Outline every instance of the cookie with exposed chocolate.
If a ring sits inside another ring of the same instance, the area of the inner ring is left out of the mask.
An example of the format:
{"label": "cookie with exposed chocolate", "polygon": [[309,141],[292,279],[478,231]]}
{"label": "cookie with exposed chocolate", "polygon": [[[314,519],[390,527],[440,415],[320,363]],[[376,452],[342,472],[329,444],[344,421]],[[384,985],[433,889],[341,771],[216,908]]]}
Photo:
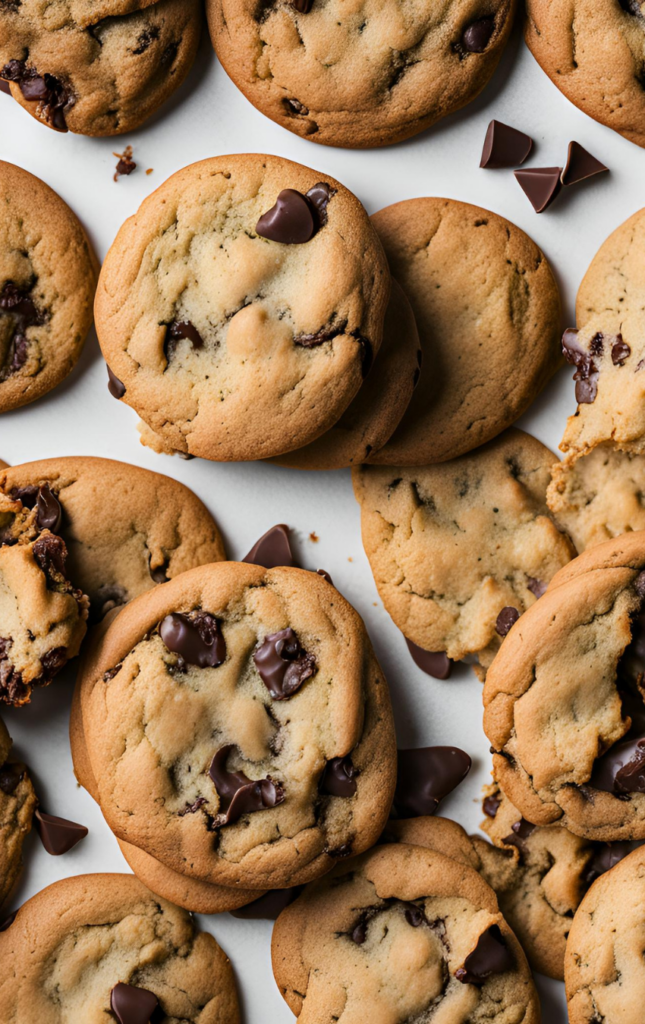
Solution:
{"label": "cookie with exposed chocolate", "polygon": [[28,771],[24,764],[10,759],[12,742],[4,723],[0,720],[0,909],[9,896],[22,870],[22,851],[24,842],[31,829],[33,817],[38,803]]}

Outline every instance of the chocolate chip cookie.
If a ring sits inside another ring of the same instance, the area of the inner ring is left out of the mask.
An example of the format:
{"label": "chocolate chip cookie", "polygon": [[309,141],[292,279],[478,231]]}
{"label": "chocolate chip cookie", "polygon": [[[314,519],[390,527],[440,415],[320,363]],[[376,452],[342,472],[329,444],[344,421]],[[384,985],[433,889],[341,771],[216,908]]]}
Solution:
{"label": "chocolate chip cookie", "polygon": [[116,1019],[122,1024],[152,1020],[239,1024],[240,1016],[232,969],[226,956],[210,934],[198,932],[191,915],[152,894],[133,875],[93,874],[67,878],[45,888],[21,907],[11,925],[0,934],[0,956],[5,967],[0,978],[0,1001],[7,1024],[36,1019],[44,1024],[57,1024],[64,1020]]}
{"label": "chocolate chip cookie", "polygon": [[[104,1],[95,6],[86,3],[42,5],[39,0],[24,0],[17,4],[5,4],[3,8],[3,32],[0,38],[0,77],[9,82],[12,94],[24,109],[43,124],[57,131],[70,131],[92,136],[108,136],[124,133],[137,127],[157,109],[185,79],[196,55],[201,27],[201,6],[198,0],[159,0],[144,9],[109,17],[104,16],[111,6]],[[81,15],[80,23],[73,18],[78,7]]]}
{"label": "chocolate chip cookie", "polygon": [[371,218],[383,243],[392,272],[410,299],[419,331],[423,356],[421,379],[410,406],[390,441],[380,451],[369,456],[370,463],[416,466],[455,458],[493,438],[520,417],[560,365],[560,301],[557,285],[544,255],[530,238],[510,222],[489,211],[457,201],[435,198],[420,198],[397,203],[382,210]]}
{"label": "chocolate chip cookie", "polygon": [[372,451],[378,451],[387,442],[405,413],[419,380],[421,365],[421,349],[415,320],[409,301],[398,284],[393,279],[389,305],[386,312],[383,343],[376,361],[359,393],[335,425],[318,439],[304,448],[276,457],[275,463],[296,468],[314,470],[336,469],[358,464],[365,460]]}
{"label": "chocolate chip cookie", "polygon": [[20,762],[9,760],[12,742],[4,723],[0,720],[0,908],[8,897],[22,870],[22,850],[25,839],[31,829],[33,816],[38,802],[26,766]]}
{"label": "chocolate chip cookie", "polygon": [[101,808],[116,837],[141,849],[172,870],[210,884],[257,889],[295,885],[319,876],[348,854],[361,852],[375,842],[391,809],[396,769],[396,751],[388,691],[359,616],[334,588],[317,574],[293,568],[265,570],[259,566],[229,562],[193,569],[130,602],[109,625],[97,650],[84,661],[78,679],[85,742]]}
{"label": "chocolate chip cookie", "polygon": [[96,302],[97,331],[105,359],[119,382],[122,400],[133,407],[168,449],[219,461],[255,459],[277,455],[309,443],[334,424],[354,398],[381,343],[390,279],[381,244],[360,202],[336,180],[275,156],[250,155],[213,158],[185,167],[162,185],[122,227],[103,265]]}
{"label": "chocolate chip cookie", "polygon": [[485,671],[513,622],[541,595],[556,572],[576,554],[566,536],[559,532],[548,513],[545,496],[555,456],[535,438],[513,428],[485,446],[469,454],[442,464],[412,468],[362,465],[353,470],[354,491],[360,504],[363,542],[383,604],[405,636],[426,651],[445,652],[454,661],[476,654],[479,672]]}
{"label": "chocolate chip cookie", "polygon": [[[97,274],[97,264],[82,226],[65,202],[43,182],[19,167],[0,161],[0,350],[0,413],[17,408],[38,398],[59,384],[75,366],[92,322],[92,310]],[[9,17],[8,8],[3,8],[2,19]]]}
{"label": "chocolate chip cookie", "polygon": [[563,350],[569,362],[575,366],[577,412],[569,418],[560,448],[574,458],[587,453],[600,444],[611,442],[612,447],[638,454],[645,453],[645,277],[643,270],[645,251],[645,209],[635,214],[610,235],[597,252],[579,288],[576,303],[576,329],[567,330],[562,339]]}
{"label": "chocolate chip cookie", "polygon": [[494,774],[501,787],[526,820],[542,826],[558,822],[582,837],[606,841],[645,838],[645,708],[641,693],[644,659],[645,532],[631,533],[592,548],[563,568],[554,578],[546,594],[512,628],[488,672],[484,692],[484,729],[494,749]]}
{"label": "chocolate chip cookie", "polygon": [[303,1021],[337,1020],[341,1023],[374,1020],[395,1024],[432,1017],[450,1020],[516,1020],[534,1024],[540,1020],[539,1002],[523,951],[499,911],[494,893],[473,868],[427,848],[400,843],[381,847],[337,867],[328,876],[307,887],[302,895],[281,913],[273,930],[272,957],[274,974],[280,990],[293,1013]]}
{"label": "chocolate chip cookie", "polygon": [[645,146],[645,93],[641,82],[644,49],[645,7],[641,0],[620,0],[599,6],[592,0],[527,0],[526,42],[541,67],[566,97],[588,115],[611,128],[639,146]]}
{"label": "chocolate chip cookie", "polygon": [[410,137],[468,103],[482,90],[494,72],[510,32],[515,7],[514,0],[496,0],[492,4],[474,0],[451,0],[439,9],[418,0],[403,7],[395,0],[358,0],[349,7],[341,0],[272,0],[259,6],[252,0],[208,0],[207,9],[211,37],[221,63],[236,85],[260,111],[295,134],[321,144],[353,148],[383,146]]}
{"label": "chocolate chip cookie", "polygon": [[42,488],[46,488],[55,514],[57,504],[59,521],[56,531],[65,542],[68,554],[67,566],[70,579],[88,595],[90,600],[90,621],[95,624],[111,609],[197,565],[224,560],[226,556],[217,526],[207,509],[192,491],[174,479],[118,461],[89,457],[64,457],[28,463],[0,472],[0,494],[19,499],[29,508],[37,505]]}

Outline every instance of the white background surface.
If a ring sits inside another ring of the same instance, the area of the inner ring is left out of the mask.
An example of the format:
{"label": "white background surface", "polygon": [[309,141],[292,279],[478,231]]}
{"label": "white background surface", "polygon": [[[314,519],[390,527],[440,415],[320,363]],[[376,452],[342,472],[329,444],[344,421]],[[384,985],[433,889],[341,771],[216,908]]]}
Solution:
{"label": "white background surface", "polygon": [[[65,199],[83,222],[101,259],[123,221],[170,174],[190,162],[220,153],[267,152],[288,157],[333,175],[358,195],[370,213],[401,199],[429,194],[473,202],[503,215],[526,230],[546,252],[562,288],[565,325],[573,325],[575,293],[590,260],[608,233],[645,203],[645,152],[598,124],[570,105],[539,69],[516,31],[494,79],[477,101],[410,142],[380,150],[352,152],[321,147],[292,135],[259,114],[232,85],[212,52],[206,33],[190,78],[153,119],[132,135],[104,140],[57,134],[36,122],[8,97],[0,94],[0,158],[17,163],[43,179]],[[475,831],[481,818],[478,794],[489,773],[488,744],[481,730],[481,686],[468,667],[459,667],[448,682],[426,677],[410,660],[403,638],[381,606],[361,544],[359,511],[352,494],[349,471],[319,474],[292,471],[258,463],[227,465],[159,456],[139,445],[134,412],[108,396],[105,367],[92,331],[76,371],[48,397],[0,419],[0,457],[12,464],[39,458],[83,454],[116,458],[171,475],[190,486],[210,508],[222,530],[230,557],[241,558],[265,530],[281,520],[292,526],[295,551],[304,567],[328,569],[336,585],[362,614],[391,686],[400,747],[447,743],[461,746],[473,756],[473,771],[459,790],[442,804],[442,812]],[[74,782],[66,728],[74,671],[73,666],[46,691],[37,692],[31,707],[3,712],[19,754],[30,764],[43,805],[48,811],[89,825],[90,836],[63,858],[49,857],[33,834],[26,846],[26,870],[9,910],[51,882],[72,874],[128,869],[94,802]],[[536,146],[527,166],[562,165],[570,139],[576,139],[610,167],[611,173],[566,190],[549,212],[537,217],[510,171],[480,171],[478,164],[487,124],[494,117],[530,133]],[[199,920],[221,943],[235,966],[246,1024],[287,1024],[294,1019],[279,995],[270,970],[270,922],[241,922],[225,914]],[[519,424],[556,450],[568,415],[574,408],[570,367],[553,381]],[[558,1024],[566,1019],[561,985],[538,977],[545,1024]],[[129,142],[139,167],[133,175],[113,183],[115,156]],[[110,508],[96,511],[110,529]],[[308,539],[312,530],[320,537],[316,545]]]}

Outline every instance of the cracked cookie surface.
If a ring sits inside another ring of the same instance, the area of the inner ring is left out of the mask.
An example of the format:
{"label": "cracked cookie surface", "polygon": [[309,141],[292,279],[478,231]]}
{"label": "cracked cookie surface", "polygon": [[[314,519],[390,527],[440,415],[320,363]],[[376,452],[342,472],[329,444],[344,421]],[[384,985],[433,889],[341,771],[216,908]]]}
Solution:
{"label": "cracked cookie surface", "polygon": [[0,934],[0,955],[5,968],[0,979],[0,999],[6,1024],[19,1024],[27,1020],[38,1020],[44,1024],[65,1024],[69,1021],[111,1019],[115,986],[131,986],[139,990],[130,997],[150,1000],[155,1007],[154,1020],[166,1024],[179,1020],[188,1024],[240,1024],[239,1009],[231,965],[211,934],[198,932],[191,915],[154,895],[132,876],[123,874],[91,874],[69,878],[52,884],[25,903],[8,929]]}
{"label": "cracked cookie surface", "polygon": [[[214,884],[259,889],[292,885],[315,878],[351,852],[360,852],[376,841],[389,812],[394,788],[396,753],[388,690],[359,616],[333,587],[317,574],[295,569],[270,569],[239,563],[222,563],[192,570],[130,602],[110,625],[95,655],[85,659],[78,682],[86,746],[103,813],[118,838],[140,848],[174,871]],[[338,774],[343,767],[350,773],[345,781]]]}
{"label": "cracked cookie surface", "polygon": [[[277,157],[250,155],[218,157],[188,166],[167,180],[122,227],[103,264],[96,304],[97,331],[105,359],[125,387],[123,397],[169,449],[219,461],[244,460],[273,456],[307,444],[336,422],[359,390],[369,362],[379,351],[389,290],[389,273],[380,242],[360,202],[334,179]],[[286,190],[297,215],[309,220],[310,240],[290,244],[257,234],[258,220],[270,211],[280,217],[279,205]]]}
{"label": "cracked cookie surface", "polygon": [[91,457],[63,457],[27,463],[0,472],[0,493],[21,499],[28,505],[35,504],[39,488],[47,486],[61,507],[61,522],[58,532],[67,546],[67,574],[90,598],[90,622],[97,623],[111,608],[120,606],[149,589],[197,565],[224,560],[226,556],[217,526],[207,509],[192,491],[174,479],[118,461]]}
{"label": "cracked cookie surface", "polygon": [[75,366],[92,322],[92,310],[97,274],[97,264],[82,226],[66,203],[42,181],[19,167],[0,161],[0,347],[0,413],[17,408],[37,399],[60,383]]}
{"label": "cracked cookie surface", "polygon": [[400,843],[381,847],[336,868],[329,875],[307,887],[302,895],[279,915],[273,930],[272,959],[276,982],[287,1003],[302,1024],[334,1019],[344,1024],[376,1019],[383,1024],[420,1024],[431,1015],[446,1021],[521,1021],[532,1024],[540,1020],[538,999],[522,949],[499,911],[495,894],[473,868],[427,848]]}
{"label": "cracked cookie surface", "polygon": [[[109,136],[131,131],[149,117],[185,79],[196,55],[201,27],[200,0],[163,0],[118,16],[106,16],[112,5],[100,0],[99,5],[54,3],[45,5],[41,0],[26,0],[3,7],[3,33],[0,42],[0,77],[10,84],[12,95],[28,113],[50,128],[93,136]],[[80,13],[81,22],[74,21],[74,13]]]}
{"label": "cracked cookie surface", "polygon": [[460,458],[436,465],[405,468],[398,466],[359,466],[353,469],[354,491],[360,504],[363,542],[383,604],[405,636],[426,651],[445,651],[454,661],[476,654],[481,672],[490,664],[502,640],[497,620],[504,609],[521,614],[536,601],[556,572],[575,555],[567,538],[559,532],[548,513],[545,496],[555,456],[535,438],[513,428],[485,446]]}
{"label": "cracked cookie surface", "polygon": [[0,909],[8,897],[22,870],[22,850],[24,842],[32,826],[33,815],[38,803],[28,771],[24,764],[10,759],[12,742],[5,725],[0,718]]}
{"label": "cracked cookie surface", "polygon": [[619,0],[599,6],[592,0],[528,0],[525,38],[529,48],[544,71],[567,98],[591,117],[616,131],[641,147],[645,146],[645,92],[642,79],[642,70],[645,57],[645,4],[640,0]]}
{"label": "cracked cookie surface", "polygon": [[302,5],[279,0],[258,4],[253,0],[208,0],[207,9],[211,37],[221,63],[236,85],[262,113],[299,136],[322,144],[354,148],[386,145],[412,136],[473,99],[488,82],[497,65],[511,30],[515,0],[450,0],[438,8],[419,0],[402,4],[392,0],[318,0]]}
{"label": "cracked cookie surface", "polygon": [[410,300],[415,315],[423,352],[423,366],[419,383],[409,407],[393,437],[368,461],[379,464],[415,466],[452,459],[492,439],[522,414],[562,363],[560,348],[560,301],[557,285],[544,255],[530,238],[510,222],[489,211],[468,204],[440,198],[419,198],[393,204],[371,217],[383,243],[393,276],[399,281]]}

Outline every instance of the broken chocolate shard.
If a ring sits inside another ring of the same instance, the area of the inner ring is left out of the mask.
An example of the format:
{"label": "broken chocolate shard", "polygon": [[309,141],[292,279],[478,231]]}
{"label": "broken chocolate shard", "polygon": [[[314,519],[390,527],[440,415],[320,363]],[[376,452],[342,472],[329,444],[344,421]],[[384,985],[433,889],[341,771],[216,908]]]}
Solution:
{"label": "broken chocolate shard", "polygon": [[561,175],[561,181],[564,186],[569,186],[604,172],[608,172],[608,168],[603,164],[576,141],[569,142],[567,161]]}
{"label": "broken chocolate shard", "polygon": [[177,654],[184,663],[202,668],[211,667],[215,668],[222,664],[226,658],[226,644],[218,621],[215,617],[204,611],[194,611],[187,614],[181,613],[171,613],[162,620],[159,627],[159,633],[163,642],[169,651]]}
{"label": "broken chocolate shard", "polygon": [[261,678],[274,700],[284,700],[290,697],[310,678],[316,673],[317,669],[315,657],[303,649],[295,632],[290,627],[276,633],[266,636],[263,642],[256,650],[253,656],[254,662]]}
{"label": "broken chocolate shard", "polygon": [[480,935],[475,949],[466,957],[463,967],[457,969],[455,976],[461,983],[480,985],[492,974],[499,974],[515,969],[515,960],[498,925],[493,925]]}
{"label": "broken chocolate shard", "polygon": [[488,127],[481,156],[480,167],[492,169],[516,167],[525,162],[531,152],[533,145],[533,141],[530,136],[500,121],[492,120]]}
{"label": "broken chocolate shard", "polygon": [[156,996],[149,990],[123,983],[119,983],[111,989],[110,1002],[111,1009],[115,1015],[119,1024],[149,1024],[159,1004]]}
{"label": "broken chocolate shard", "polygon": [[461,749],[450,746],[436,746],[420,748],[399,750],[397,757],[398,770],[393,809],[396,818],[406,818],[434,814],[442,800],[462,782],[470,770],[472,762],[470,756]]}
{"label": "broken chocolate shard", "polygon": [[521,169],[514,172],[516,179],[537,213],[544,212],[554,202],[562,187],[561,177],[562,167],[545,167],[543,168],[535,168]]}
{"label": "broken chocolate shard", "polygon": [[296,565],[290,546],[290,531],[288,526],[284,524],[278,524],[266,532],[254,545],[242,561],[246,563],[255,564],[267,569],[278,567],[292,567]]}
{"label": "broken chocolate shard", "polygon": [[444,680],[450,677],[452,666],[452,662],[448,657],[445,652],[433,652],[427,651],[415,644],[407,638],[405,638],[409,650],[415,664],[423,671],[434,678]]}
{"label": "broken chocolate shard", "polygon": [[252,781],[243,771],[231,772],[226,769],[226,763],[233,745],[228,745],[219,749],[213,757],[209,771],[210,777],[220,798],[220,806],[218,815],[213,821],[214,828],[234,823],[243,815],[278,806],[285,798],[283,787],[268,776],[262,780]]}
{"label": "broken chocolate shard", "polygon": [[35,812],[36,827],[45,850],[52,856],[59,856],[69,851],[81,841],[88,833],[87,827],[73,821],[47,814],[38,808]]}

